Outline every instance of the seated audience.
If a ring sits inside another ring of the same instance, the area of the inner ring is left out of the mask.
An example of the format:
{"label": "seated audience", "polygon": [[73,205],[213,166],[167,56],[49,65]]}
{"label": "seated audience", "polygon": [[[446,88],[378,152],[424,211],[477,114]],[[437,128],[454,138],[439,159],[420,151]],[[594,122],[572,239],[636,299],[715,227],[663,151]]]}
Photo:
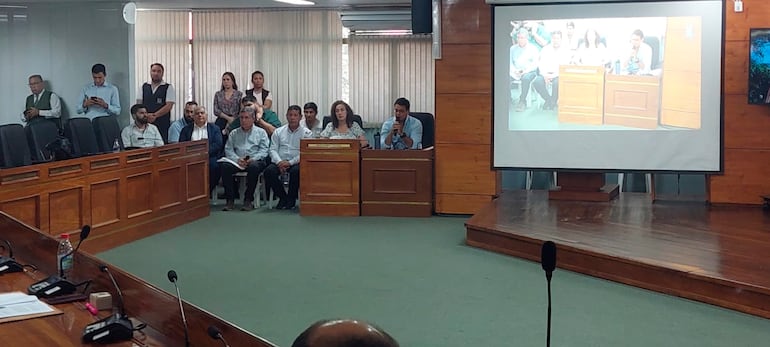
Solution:
{"label": "seated audience", "polygon": [[173,143],[180,142],[180,133],[183,128],[193,123],[194,114],[196,109],[198,105],[195,101],[188,101],[185,105],[183,118],[178,119],[172,123],[169,128],[168,137],[168,142]]}
{"label": "seated audience", "polygon": [[[559,70],[561,65],[568,65],[571,58],[571,54],[568,48],[562,44],[562,35],[561,31],[556,31],[551,34],[551,43],[543,48],[540,54],[539,69],[538,67],[539,74],[535,79],[532,84],[534,88],[541,96],[545,101],[543,108],[548,111],[557,107],[559,94]],[[549,93],[548,86],[552,87]]]}
{"label": "seated audience", "polygon": [[84,87],[79,94],[78,100],[77,113],[86,117],[92,120],[97,117],[110,115],[115,116],[119,115],[121,110],[119,94],[117,87],[107,82],[106,81],[106,67],[102,64],[94,64],[91,69],[93,82]]}
{"label": "seated audience", "polygon": [[256,71],[252,73],[251,78],[253,89],[246,90],[246,95],[255,97],[255,102],[261,106],[265,109],[271,109],[273,101],[272,95],[269,90],[263,89],[264,83],[264,74],[260,71]]}
{"label": "seated audience", "polygon": [[423,128],[421,121],[409,115],[410,103],[406,98],[398,98],[394,104],[394,116],[386,120],[383,124],[381,130],[381,144],[384,149],[421,149],[421,145]]}
{"label": "seated audience", "polygon": [[353,120],[354,113],[348,104],[343,101],[339,100],[334,102],[331,108],[332,118],[331,116],[331,121],[321,133],[320,138],[339,139],[356,139],[360,140],[361,146],[364,147],[368,146],[368,142],[365,136],[364,130],[356,123]]}
{"label": "seated audience", "polygon": [[222,162],[220,166],[225,193],[226,205],[223,210],[229,211],[234,209],[234,184],[233,175],[238,172],[247,171],[247,176],[246,190],[243,201],[242,211],[250,211],[254,209],[253,201],[258,177],[265,167],[265,160],[268,154],[269,140],[266,132],[261,128],[254,126],[257,116],[257,110],[252,107],[246,107],[240,113],[240,120],[241,126],[230,133],[225,148],[225,157],[232,162]]}
{"label": "seated audience", "polygon": [[322,121],[317,117],[318,113],[318,109],[317,105],[313,102],[309,102],[304,105],[304,118],[300,122],[300,126],[304,127],[310,130],[313,138],[319,138],[322,130],[323,130]]}
{"label": "seated audience", "polygon": [[215,93],[213,105],[213,110],[217,118],[215,124],[222,130],[226,129],[238,116],[240,108],[240,101],[243,96],[242,92],[239,91],[235,78],[232,72],[225,72],[222,77],[221,89]]}
{"label": "seated audience", "polygon": [[398,342],[386,332],[380,328],[369,323],[357,320],[345,320],[337,319],[335,320],[322,320],[313,324],[300,334],[292,343],[291,347],[399,347]]}
{"label": "seated audience", "polygon": [[[203,139],[208,139],[209,169],[209,196],[213,197],[212,193],[218,183],[220,173],[218,159],[222,157],[222,153],[224,146],[220,129],[212,123],[207,123],[208,117],[205,107],[199,106],[194,108],[194,113],[193,122],[185,126],[181,131],[179,137],[179,142],[196,141]],[[191,106],[189,102],[185,109],[187,114],[187,107]]]}
{"label": "seated audience", "polygon": [[121,135],[124,146],[130,148],[143,147],[141,148],[160,146],[164,145],[163,139],[157,127],[149,122],[148,114],[146,106],[142,104],[136,104],[131,107],[130,111],[133,118],[134,122],[128,125],[122,130]]}
{"label": "seated audience", "polygon": [[45,84],[41,75],[31,75],[28,80],[31,93],[26,99],[25,108],[22,118],[24,122],[31,122],[40,119],[48,119],[54,121],[61,128],[60,120],[61,112],[61,105],[60,98],[54,93],[45,89]]}
{"label": "seated audience", "polygon": [[520,94],[515,111],[522,112],[527,108],[527,98],[531,84],[537,75],[537,65],[539,58],[539,51],[537,47],[529,41],[530,33],[524,29],[520,29],[515,35],[514,44],[509,50],[510,55],[509,68],[509,73],[512,84],[519,80]]}
{"label": "seated audience", "polygon": [[[255,125],[263,129],[267,132],[268,136],[272,136],[272,135],[276,128],[281,126],[281,123],[276,113],[271,110],[262,108],[256,101],[255,97],[251,96],[245,96],[241,101],[241,109],[248,107],[253,107],[257,109],[257,116],[258,118]],[[228,132],[240,127],[240,121],[236,118],[230,125],[227,130]]]}
{"label": "seated audience", "polygon": [[[312,132],[304,127],[300,126],[301,110],[298,105],[293,105],[288,108],[286,115],[288,124],[280,127],[274,132],[271,138],[270,151],[270,156],[272,163],[265,169],[264,174],[268,189],[272,188],[274,195],[279,198],[277,209],[294,209],[298,197],[299,181],[300,142],[302,138],[312,138]],[[288,196],[283,186],[279,175],[289,174],[289,187]]]}

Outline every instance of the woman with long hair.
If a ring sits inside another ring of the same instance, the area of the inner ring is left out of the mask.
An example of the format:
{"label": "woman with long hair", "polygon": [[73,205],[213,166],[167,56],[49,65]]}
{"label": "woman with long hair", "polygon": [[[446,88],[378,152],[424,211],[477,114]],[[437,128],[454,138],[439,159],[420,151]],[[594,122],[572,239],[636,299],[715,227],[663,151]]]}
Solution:
{"label": "woman with long hair", "polygon": [[225,72],[222,76],[221,85],[221,89],[215,93],[213,107],[213,111],[217,118],[215,123],[220,129],[224,129],[237,118],[240,110],[240,101],[244,94],[239,90],[234,76],[232,72]]}
{"label": "woman with long hair", "polygon": [[320,134],[320,138],[339,139],[357,139],[361,142],[361,146],[364,147],[368,145],[364,130],[359,125],[359,124],[353,121],[354,114],[350,106],[343,101],[339,100],[333,103],[331,109],[331,121]]}

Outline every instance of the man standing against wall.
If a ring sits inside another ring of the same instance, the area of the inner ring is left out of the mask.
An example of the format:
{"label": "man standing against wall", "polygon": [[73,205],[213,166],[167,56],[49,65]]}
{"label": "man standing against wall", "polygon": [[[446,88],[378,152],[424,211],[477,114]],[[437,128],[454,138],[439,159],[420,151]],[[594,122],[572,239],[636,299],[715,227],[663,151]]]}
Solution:
{"label": "man standing against wall", "polygon": [[172,85],[163,80],[165,69],[160,63],[152,63],[150,73],[151,77],[150,81],[144,83],[137,94],[138,98],[136,103],[146,105],[148,109],[148,120],[158,128],[165,143],[169,143],[168,136],[170,124],[170,113],[175,103],[175,91]]}
{"label": "man standing against wall", "polygon": [[77,105],[77,113],[83,115],[91,120],[97,117],[104,116],[119,116],[121,109],[118,90],[116,86],[106,82],[106,67],[102,64],[94,64],[91,69],[93,82],[84,87],[80,93],[78,100],[82,102]]}
{"label": "man standing against wall", "polygon": [[29,87],[32,93],[26,99],[25,110],[23,114],[24,121],[29,123],[37,119],[49,119],[54,121],[61,128],[60,118],[61,114],[61,105],[59,97],[54,93],[45,89],[44,82],[41,75],[33,75],[29,77]]}

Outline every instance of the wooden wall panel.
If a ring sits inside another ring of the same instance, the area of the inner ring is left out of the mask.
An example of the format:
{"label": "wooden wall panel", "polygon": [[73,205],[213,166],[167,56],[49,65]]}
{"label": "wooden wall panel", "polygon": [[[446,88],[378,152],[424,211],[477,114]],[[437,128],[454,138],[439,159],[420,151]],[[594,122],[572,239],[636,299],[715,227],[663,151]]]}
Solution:
{"label": "wooden wall panel", "polygon": [[137,174],[128,176],[126,180],[127,197],[126,206],[128,219],[151,213],[152,211],[152,202],[151,198],[152,188],[152,172],[144,172]]}
{"label": "wooden wall panel", "polygon": [[182,174],[182,167],[177,165],[172,167],[164,168],[158,170],[158,185],[152,188],[155,193],[155,202],[157,203],[158,209],[167,209],[181,204],[182,198],[181,194],[184,189],[185,182],[179,179],[179,177],[184,177]]}
{"label": "wooden wall panel", "polygon": [[91,185],[90,189],[91,193],[91,221],[92,227],[98,227],[120,222],[120,201],[119,197],[120,179],[116,178],[107,181],[97,182]]}
{"label": "wooden wall panel", "polygon": [[72,189],[68,189],[50,193],[48,198],[49,204],[48,208],[49,214],[49,230],[60,230],[63,232],[72,232],[79,231],[81,227],[86,222],[82,219],[84,206],[83,207],[84,191],[80,186]]}
{"label": "wooden wall panel", "polygon": [[196,162],[187,164],[186,170],[187,200],[189,201],[207,196],[208,192],[208,174],[206,162]]}
{"label": "wooden wall panel", "polygon": [[753,1],[745,6],[744,13],[735,13],[732,8],[733,1],[725,1],[726,11],[726,20],[723,91],[724,95],[724,175],[710,175],[709,180],[710,202],[716,203],[761,204],[760,195],[770,193],[770,182],[767,178],[770,171],[770,109],[763,106],[748,105],[748,64],[749,30],[753,27],[768,27],[767,20],[770,15],[770,2],[762,1]]}
{"label": "wooden wall panel", "polygon": [[492,113],[492,100],[491,95],[477,94],[441,94],[436,96],[436,113],[443,116],[436,120],[436,143],[449,143],[480,144],[491,145]]}
{"label": "wooden wall panel", "polygon": [[492,84],[491,50],[491,46],[487,44],[447,45],[442,45],[442,59],[435,62],[435,91],[437,95],[449,93],[464,93],[491,94]]}
{"label": "wooden wall panel", "polygon": [[482,0],[455,0],[442,2],[442,59],[436,61],[436,132],[435,159],[436,213],[470,214],[492,199],[501,189],[501,174],[492,169],[491,143],[492,137],[492,59],[491,44],[492,28],[491,8]]}
{"label": "wooden wall panel", "polygon": [[442,2],[442,40],[444,44],[458,44],[491,43],[491,8],[480,0],[451,0]]}
{"label": "wooden wall panel", "polygon": [[13,216],[27,225],[33,226],[36,228],[41,228],[41,220],[40,211],[41,213],[40,198],[39,194],[32,196],[24,197],[14,200],[4,202],[1,207],[3,212]]}

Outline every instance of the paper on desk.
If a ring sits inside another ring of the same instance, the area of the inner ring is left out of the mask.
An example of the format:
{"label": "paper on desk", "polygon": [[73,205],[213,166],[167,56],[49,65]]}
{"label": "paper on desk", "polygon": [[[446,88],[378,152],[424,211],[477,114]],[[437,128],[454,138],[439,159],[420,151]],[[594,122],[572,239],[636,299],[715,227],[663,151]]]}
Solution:
{"label": "paper on desk", "polygon": [[241,170],[242,170],[246,169],[238,163],[238,162],[226,157],[223,157],[219,159],[218,158],[217,162],[222,163],[229,163],[235,166]]}
{"label": "paper on desk", "polygon": [[28,295],[18,292],[14,292],[12,293],[8,293],[0,294],[0,319],[19,316],[33,315],[42,313],[53,312],[53,308],[38,299],[37,297]]}

